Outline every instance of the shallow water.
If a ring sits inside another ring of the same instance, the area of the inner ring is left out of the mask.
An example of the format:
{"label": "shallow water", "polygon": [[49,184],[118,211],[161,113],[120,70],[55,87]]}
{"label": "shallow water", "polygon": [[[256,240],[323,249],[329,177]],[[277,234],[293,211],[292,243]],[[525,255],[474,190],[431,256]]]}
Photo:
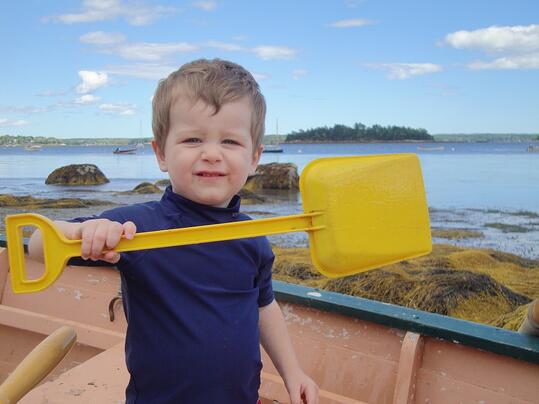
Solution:
{"label": "shallow water", "polygon": [[[450,242],[461,245],[494,248],[532,258],[539,258],[539,219],[532,214],[539,214],[539,153],[526,152],[527,143],[452,143],[436,144],[393,143],[389,144],[285,144],[283,154],[263,154],[261,163],[278,162],[291,162],[297,164],[299,173],[313,159],[324,157],[395,153],[417,153],[421,162],[428,202],[431,209],[431,222],[433,227],[467,228],[481,231],[486,237]],[[98,199],[124,204],[160,198],[155,195],[118,195],[116,191],[128,191],[143,181],[153,181],[167,177],[158,168],[150,146],[145,146],[135,155],[112,155],[113,146],[46,147],[36,152],[29,152],[21,148],[0,148],[0,193],[48,198],[70,197]],[[55,169],[65,164],[93,163],[97,165],[112,182],[104,185],[87,187],[64,187],[44,184],[45,178]],[[244,206],[243,210],[256,218],[297,213],[302,212],[299,195],[295,193],[265,192],[268,202],[261,204]],[[306,245],[307,237],[301,233],[272,236],[270,240],[281,245]],[[489,222],[524,226],[526,232],[504,232],[498,228],[485,227]],[[79,210],[49,211],[42,212],[55,217],[71,217],[86,213]],[[0,217],[19,210],[0,208]],[[435,146],[442,146],[444,150],[419,150]],[[104,207],[86,209],[86,212],[100,212]],[[522,210],[532,212],[531,216],[515,214]],[[448,242],[443,239],[434,239],[435,242]]]}

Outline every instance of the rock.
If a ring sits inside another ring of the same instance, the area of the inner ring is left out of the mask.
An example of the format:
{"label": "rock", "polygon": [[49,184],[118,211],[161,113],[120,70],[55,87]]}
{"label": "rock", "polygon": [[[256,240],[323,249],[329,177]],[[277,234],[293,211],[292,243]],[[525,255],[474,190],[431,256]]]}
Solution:
{"label": "rock", "polygon": [[267,200],[263,197],[254,193],[254,192],[244,189],[243,189],[238,193],[242,200],[242,205],[247,205],[266,202],[264,201]]}
{"label": "rock", "polygon": [[130,193],[141,194],[162,193],[163,191],[157,186],[149,182],[143,182],[139,184],[131,191],[129,191]]}
{"label": "rock", "polygon": [[155,182],[154,185],[160,187],[166,187],[170,185],[171,184],[169,179],[163,179]]}
{"label": "rock", "polygon": [[127,191],[119,192],[116,194],[123,195],[144,194],[149,194],[160,193],[164,192],[160,188],[153,184],[149,182],[143,182],[134,187],[133,190]]}
{"label": "rock", "polygon": [[57,199],[35,198],[31,196],[15,196],[7,194],[0,194],[0,207],[9,207],[25,209],[48,208],[86,208],[90,206],[109,205],[113,204],[111,202],[91,199],[87,200],[76,198],[63,198]]}
{"label": "rock", "polygon": [[45,182],[46,184],[69,185],[98,185],[108,183],[109,181],[99,168],[95,165],[91,164],[73,164],[56,169],[48,176]]}
{"label": "rock", "polygon": [[258,165],[255,176],[249,177],[244,188],[250,191],[262,189],[298,190],[299,186],[299,177],[296,164],[290,163],[269,163],[269,164]]}

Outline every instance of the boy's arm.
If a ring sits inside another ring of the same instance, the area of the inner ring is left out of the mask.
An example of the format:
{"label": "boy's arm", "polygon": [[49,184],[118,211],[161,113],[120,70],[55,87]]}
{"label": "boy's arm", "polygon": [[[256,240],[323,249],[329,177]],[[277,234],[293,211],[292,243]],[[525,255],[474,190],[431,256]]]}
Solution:
{"label": "boy's arm", "polygon": [[282,377],[289,393],[292,404],[298,404],[302,403],[311,404],[316,404],[319,402],[318,391],[318,387],[301,369],[293,348],[282,313],[277,303],[274,299],[270,304],[259,309],[259,323],[261,344],[267,352],[278,371]]}

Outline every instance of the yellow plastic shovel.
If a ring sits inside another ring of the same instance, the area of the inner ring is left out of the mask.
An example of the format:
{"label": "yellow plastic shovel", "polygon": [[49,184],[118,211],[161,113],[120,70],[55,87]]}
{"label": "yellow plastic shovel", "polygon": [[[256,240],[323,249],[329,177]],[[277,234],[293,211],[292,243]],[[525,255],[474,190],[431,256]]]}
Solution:
{"label": "yellow plastic shovel", "polygon": [[[139,233],[131,240],[122,239],[114,250],[120,252],[210,242],[290,232],[307,231],[309,235],[310,249],[313,263],[320,272],[329,277],[341,277],[426,254],[431,251],[431,241],[428,211],[419,161],[415,154],[396,154],[326,158],[314,160],[305,167],[300,178],[300,189],[305,214],[186,228]],[[81,240],[67,240],[57,229],[51,220],[35,214],[21,214],[6,217],[6,225],[11,276],[13,290],[18,293],[35,292],[46,288],[56,280],[70,258],[80,256]],[[24,252],[21,240],[21,226],[35,226],[41,230],[44,246],[45,271],[39,279],[27,279],[24,267]]]}

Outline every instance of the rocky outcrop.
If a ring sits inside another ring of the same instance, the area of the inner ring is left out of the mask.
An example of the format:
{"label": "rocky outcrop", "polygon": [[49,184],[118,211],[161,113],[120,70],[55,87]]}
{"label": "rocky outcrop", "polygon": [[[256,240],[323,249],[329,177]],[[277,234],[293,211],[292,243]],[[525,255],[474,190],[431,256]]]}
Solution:
{"label": "rocky outcrop", "polygon": [[46,184],[67,185],[98,185],[110,182],[100,169],[96,165],[90,164],[73,164],[56,169],[48,176],[45,182]]}
{"label": "rocky outcrop", "polygon": [[266,201],[266,198],[263,197],[254,193],[254,192],[244,189],[243,189],[238,193],[242,200],[242,205],[249,205],[253,204],[262,203]]}
{"label": "rocky outcrop", "polygon": [[144,194],[161,193],[163,192],[159,187],[149,182],[143,182],[139,184],[133,189],[134,190],[128,192],[135,194]]}
{"label": "rocky outcrop", "polygon": [[53,199],[41,198],[35,198],[31,196],[15,196],[7,194],[0,194],[0,207],[28,209],[51,208],[86,208],[92,206],[107,205],[111,205],[111,202],[90,199],[68,198]]}
{"label": "rocky outcrop", "polygon": [[160,187],[166,187],[171,184],[170,180],[168,179],[163,179],[155,182],[154,185]]}
{"label": "rocky outcrop", "polygon": [[251,191],[262,189],[298,190],[299,186],[299,177],[296,164],[291,163],[271,163],[259,165],[255,175],[249,178],[244,188]]}

